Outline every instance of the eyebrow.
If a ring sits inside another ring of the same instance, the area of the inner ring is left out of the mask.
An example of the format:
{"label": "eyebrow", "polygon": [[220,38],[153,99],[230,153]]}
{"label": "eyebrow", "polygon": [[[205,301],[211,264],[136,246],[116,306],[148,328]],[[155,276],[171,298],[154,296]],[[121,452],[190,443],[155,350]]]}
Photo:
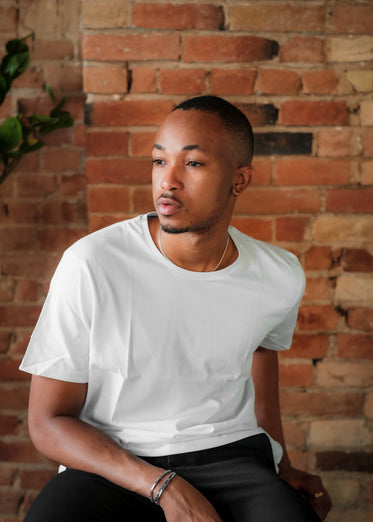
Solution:
{"label": "eyebrow", "polygon": [[[203,150],[196,144],[190,144],[192,145],[187,145],[182,148],[183,151],[195,150],[196,149]],[[164,149],[166,148],[161,145],[156,143],[153,145],[153,149],[162,150],[166,150]]]}

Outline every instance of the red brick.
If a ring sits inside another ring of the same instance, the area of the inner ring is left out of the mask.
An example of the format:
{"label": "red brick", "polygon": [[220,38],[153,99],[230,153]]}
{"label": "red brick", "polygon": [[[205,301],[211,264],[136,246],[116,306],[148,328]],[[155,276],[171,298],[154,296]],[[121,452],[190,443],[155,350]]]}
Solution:
{"label": "red brick", "polygon": [[97,66],[87,66],[83,68],[83,88],[85,93],[94,93],[111,94],[115,93],[122,94],[126,93],[128,89],[127,76],[127,70],[126,66],[115,64],[104,64]]}
{"label": "red brick", "polygon": [[335,6],[333,14],[334,16],[335,32],[342,33],[350,33],[355,34],[362,33],[373,34],[373,5],[368,5]]}
{"label": "red brick", "polygon": [[317,135],[317,155],[322,156],[341,157],[350,155],[351,130],[342,129],[336,130],[329,129],[320,131]]}
{"label": "red brick", "polygon": [[136,66],[131,69],[131,84],[130,91],[134,93],[157,92],[157,87],[156,70],[154,67]]}
{"label": "red brick", "polygon": [[73,128],[73,138],[72,142],[76,147],[80,147],[84,148],[85,144],[86,132],[86,126],[75,122],[75,124]]}
{"label": "red brick", "polygon": [[74,118],[75,122],[82,122],[84,118],[84,110],[86,97],[82,93],[81,97],[76,95],[68,97],[67,101],[64,107],[65,110],[70,112],[71,116]]}
{"label": "red brick", "polygon": [[329,343],[329,337],[324,334],[295,334],[292,343],[290,350],[280,352],[280,358],[294,358],[317,359],[323,359],[326,355]]}
{"label": "red brick", "polygon": [[309,37],[302,37],[298,36],[293,38],[281,46],[279,56],[281,62],[291,62],[298,63],[302,62],[307,64],[314,63],[324,63],[326,58],[325,51],[325,41],[319,38]]}
{"label": "red brick", "polygon": [[16,474],[16,469],[9,467],[1,466],[0,471],[0,486],[10,486],[14,483],[14,479]]}
{"label": "red brick", "polygon": [[8,255],[3,257],[2,266],[3,273],[6,275],[18,277],[39,278],[49,279],[53,273],[59,260],[58,254],[44,255],[28,253],[22,256],[16,255]]}
{"label": "red brick", "polygon": [[20,200],[18,201],[10,201],[8,204],[9,216],[13,222],[21,224],[29,224],[37,221],[38,215],[38,206],[36,203],[30,202],[26,200]]}
{"label": "red brick", "polygon": [[211,88],[211,93],[215,95],[250,95],[254,93],[254,86],[256,74],[254,70],[226,69],[212,69],[210,74]]}
{"label": "red brick", "polygon": [[256,83],[255,90],[263,94],[297,94],[301,88],[301,78],[296,72],[287,70],[259,69],[258,76]]}
{"label": "red brick", "polygon": [[144,60],[178,60],[179,54],[179,33],[155,34],[140,32],[136,34],[117,35],[115,34],[89,34],[83,35],[82,42],[83,59],[88,60],[113,61]]}
{"label": "red brick", "polygon": [[73,134],[74,130],[71,128],[66,128],[64,129],[59,129],[43,137],[43,142],[48,146],[55,146],[61,147],[61,145],[72,145],[73,139]]}
{"label": "red brick", "polygon": [[261,219],[242,217],[234,217],[232,220],[232,225],[234,226],[242,232],[250,236],[263,241],[270,241],[272,238],[272,233],[273,225],[272,220],[266,219]]}
{"label": "red brick", "polygon": [[[0,489],[0,504],[2,512],[11,515],[17,515],[19,507],[22,503],[23,498],[24,494],[22,492],[5,489],[4,490]],[[1,519],[5,522],[6,522],[6,519]]]}
{"label": "red brick", "polygon": [[34,489],[41,490],[56,474],[56,470],[53,470],[23,469],[19,471],[20,483],[20,487],[23,489]]}
{"label": "red brick", "polygon": [[56,149],[50,148],[45,149],[44,163],[44,167],[47,172],[60,172],[73,171],[75,172],[80,170],[82,164],[81,151],[69,148],[60,148]]}
{"label": "red brick", "polygon": [[312,366],[309,364],[279,364],[279,379],[280,387],[291,386],[310,386],[312,383]]}
{"label": "red brick", "polygon": [[298,318],[298,324],[301,331],[322,331],[326,332],[330,331],[334,331],[339,320],[339,316],[332,306],[327,306],[307,305],[309,306],[302,305],[300,308]]}
{"label": "red brick", "polygon": [[337,339],[337,351],[336,353],[338,357],[346,358],[350,358],[373,359],[373,336],[366,335],[362,334],[338,334]]}
{"label": "red brick", "polygon": [[319,277],[321,278],[307,278],[307,284],[306,289],[304,297],[304,301],[325,300],[329,300],[329,283],[328,285],[329,280],[326,278]]}
{"label": "red brick", "polygon": [[364,397],[364,393],[349,393],[313,392],[297,392],[293,390],[291,392],[287,391],[282,391],[280,397],[282,415],[302,415],[302,417],[310,416],[314,417],[341,416],[356,417],[362,415]]}
{"label": "red brick", "polygon": [[373,157],[373,129],[366,129],[364,133],[362,139],[363,149],[363,153],[365,157]]}
{"label": "red brick", "polygon": [[253,187],[238,197],[237,199],[235,212],[238,214],[270,214],[268,215],[298,212],[318,212],[321,207],[321,195],[318,189],[290,189],[282,190],[278,188],[274,189],[270,188],[266,189],[261,189]]}
{"label": "red brick", "polygon": [[260,159],[256,157],[253,162],[253,175],[251,183],[252,186],[267,185],[271,185],[272,173],[272,160],[268,159]]}
{"label": "red brick", "polygon": [[[0,380],[5,381],[24,381],[28,380],[27,374],[19,370],[20,360],[6,359],[1,360],[0,373]],[[23,311],[30,317],[30,312],[26,308],[25,306],[21,307],[13,307],[8,308],[16,315],[18,315],[19,326],[29,326],[31,321],[29,317],[28,320],[20,320],[19,314]],[[33,320],[31,326],[35,324],[38,317],[40,313],[41,307],[33,308],[37,310],[31,317]],[[1,307],[2,314],[1,323],[6,325],[6,322],[14,323],[14,321],[6,321],[7,315],[10,315],[3,312],[5,307]],[[9,326],[13,326],[11,323]]]}
{"label": "red brick", "polygon": [[11,462],[29,463],[36,462],[41,462],[42,460],[41,456],[39,455],[30,441],[4,442],[0,442],[0,461]]}
{"label": "red brick", "polygon": [[134,158],[116,158],[114,159],[93,159],[87,160],[86,167],[86,175],[89,183],[99,183],[132,184],[136,185],[141,184],[146,184],[151,182],[151,163],[150,159]]}
{"label": "red brick", "polygon": [[332,268],[336,263],[336,256],[332,252],[330,247],[324,246],[314,246],[307,251],[305,255],[305,268],[312,270],[326,270]]}
{"label": "red brick", "polygon": [[73,45],[72,41],[66,40],[56,40],[52,41],[48,40],[42,40],[38,39],[30,45],[30,51],[31,61],[38,60],[53,60],[72,59],[74,56],[74,52]]}
{"label": "red brick", "polygon": [[277,115],[278,111],[274,105],[269,103],[265,104],[249,103],[243,103],[237,102],[236,105],[246,116],[249,120],[252,126],[256,127],[268,125],[272,125],[276,123]]}
{"label": "red brick", "polygon": [[5,435],[16,435],[19,433],[21,422],[19,418],[13,415],[0,415],[0,436]]}
{"label": "red brick", "polygon": [[224,36],[210,35],[212,36],[190,35],[183,36],[183,52],[182,57],[184,62],[247,62],[270,59],[277,53],[277,44],[273,41],[255,36],[238,36],[232,35]]}
{"label": "red brick", "polygon": [[38,284],[36,281],[28,280],[18,280],[17,296],[17,300],[25,302],[30,302],[38,300],[39,294]]}
{"label": "red brick", "polygon": [[92,232],[108,226],[123,220],[128,219],[129,215],[124,213],[117,213],[114,215],[107,214],[103,215],[102,214],[98,215],[91,213],[89,217],[89,231]]}
{"label": "red brick", "polygon": [[10,347],[11,337],[12,334],[9,332],[4,331],[0,331],[0,353],[6,353]]}
{"label": "red brick", "polygon": [[132,22],[133,26],[148,28],[168,29],[177,30],[188,29],[211,30],[217,30],[224,27],[224,12],[222,6],[210,4],[191,4],[175,5],[167,3],[162,4],[142,3],[138,3],[133,6],[132,11]]}
{"label": "red brick", "polygon": [[0,118],[6,118],[11,115],[11,97],[9,96],[7,97],[6,97],[3,103],[0,107]]}
{"label": "red brick", "polygon": [[37,231],[31,228],[26,228],[15,227],[11,228],[5,229],[0,229],[0,243],[2,246],[3,251],[9,252],[12,251],[31,250],[34,248],[37,236]]}
{"label": "red brick", "polygon": [[57,181],[55,175],[39,175],[35,174],[34,176],[28,175],[17,176],[17,184],[19,196],[24,197],[34,197],[36,198],[45,196],[50,193],[57,189]]}
{"label": "red brick", "polygon": [[29,343],[32,331],[32,328],[30,328],[28,333],[26,330],[18,331],[16,335],[13,336],[10,350],[10,354],[13,355],[23,357],[24,354]]}
{"label": "red brick", "polygon": [[20,173],[36,174],[40,170],[41,160],[41,156],[40,152],[36,152],[24,156],[20,162],[17,167],[17,174]]}
{"label": "red brick", "polygon": [[90,117],[90,123],[97,126],[118,126],[147,125],[160,124],[175,106],[174,102],[167,100],[127,100],[115,102],[97,102],[90,106],[91,110]]}
{"label": "red brick", "polygon": [[357,307],[359,308],[350,309],[348,313],[348,318],[347,322],[349,327],[355,329],[368,332],[373,331],[373,309],[371,308]]}
{"label": "red brick", "polygon": [[360,249],[344,249],[343,252],[342,266],[345,272],[373,272],[373,256],[368,250]]}
{"label": "red brick", "polygon": [[279,123],[286,125],[349,125],[349,116],[347,106],[345,101],[295,101],[286,101],[281,104],[279,115]]}
{"label": "red brick", "polygon": [[172,69],[165,69],[160,72],[160,89],[162,93],[169,94],[179,94],[190,95],[203,93],[206,89],[206,71],[203,69],[180,69],[176,70]]}
{"label": "red brick", "polygon": [[310,94],[332,94],[336,93],[336,89],[338,85],[338,78],[336,74],[333,70],[323,70],[321,71],[313,71],[307,72],[303,74],[303,92]]}
{"label": "red brick", "polygon": [[82,70],[81,65],[72,65],[63,63],[58,65],[52,64],[44,65],[44,71],[45,79],[48,84],[52,85],[55,92],[82,92]]}
{"label": "red brick", "polygon": [[49,229],[45,229],[40,232],[40,248],[43,250],[55,252],[60,252],[66,250],[72,244],[85,235],[86,232],[85,229],[65,228],[51,228]]}
{"label": "red brick", "polygon": [[79,174],[64,174],[61,178],[59,189],[59,193],[63,196],[77,196],[83,192],[85,188],[86,184],[86,180],[85,175]]}
{"label": "red brick", "polygon": [[44,81],[44,77],[42,71],[38,70],[35,66],[26,71],[13,82],[12,88],[22,88],[39,89],[43,88]]}
{"label": "red brick", "polygon": [[88,132],[86,136],[86,147],[85,151],[87,156],[116,156],[127,155],[128,151],[128,133],[124,131],[112,131],[102,131]]}
{"label": "red brick", "polygon": [[87,204],[90,212],[121,212],[129,210],[129,191],[128,187],[108,186],[89,186],[87,194]]}
{"label": "red brick", "polygon": [[145,187],[138,187],[133,191],[132,198],[132,208],[135,213],[143,213],[153,211],[154,207],[151,186]]}
{"label": "red brick", "polygon": [[284,217],[276,219],[276,239],[286,241],[301,241],[304,237],[305,231],[309,221],[309,218],[301,217]]}
{"label": "red brick", "polygon": [[232,5],[230,8],[230,28],[233,30],[240,30],[260,32],[262,31],[279,32],[293,32],[295,27],[297,31],[314,32],[319,32],[323,29],[324,17],[324,6],[296,6],[282,3],[279,5],[273,4],[269,5]]}
{"label": "red brick", "polygon": [[[2,385],[0,388],[0,407],[5,410],[22,411],[26,410],[28,405],[29,393],[29,388],[24,387],[15,389],[11,388],[7,385]],[[30,379],[30,377],[27,378]]]}
{"label": "red brick", "polygon": [[130,136],[130,152],[131,156],[150,156],[153,145],[154,144],[155,132],[132,132]]}
{"label": "red brick", "polygon": [[41,207],[41,216],[43,223],[49,224],[78,223],[78,222],[85,223],[86,211],[85,202],[81,201],[74,202],[55,200],[51,200],[44,203]]}
{"label": "red brick", "polygon": [[372,213],[373,207],[373,189],[332,189],[328,193],[328,210],[332,212]]}
{"label": "red brick", "polygon": [[16,7],[0,7],[0,33],[4,34],[5,33],[15,33],[17,25],[17,21],[18,13]]}
{"label": "red brick", "polygon": [[333,184],[348,184],[350,177],[350,164],[349,160],[333,160],[314,158],[303,158],[299,159],[288,159],[278,160],[275,166],[275,183],[278,185],[310,185]]}

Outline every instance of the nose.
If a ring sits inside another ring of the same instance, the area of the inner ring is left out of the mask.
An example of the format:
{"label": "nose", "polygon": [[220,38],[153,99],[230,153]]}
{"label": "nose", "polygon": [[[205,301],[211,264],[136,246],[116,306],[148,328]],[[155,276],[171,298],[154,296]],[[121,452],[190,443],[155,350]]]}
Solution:
{"label": "nose", "polygon": [[160,182],[160,186],[164,191],[177,190],[182,187],[182,182],[180,169],[175,165],[169,164],[162,168],[161,178]]}

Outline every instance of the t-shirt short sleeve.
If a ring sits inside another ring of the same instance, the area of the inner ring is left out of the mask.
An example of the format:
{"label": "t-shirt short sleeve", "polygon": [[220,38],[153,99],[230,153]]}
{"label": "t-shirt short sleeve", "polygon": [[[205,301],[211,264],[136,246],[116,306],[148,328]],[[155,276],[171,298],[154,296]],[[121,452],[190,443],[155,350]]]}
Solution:
{"label": "t-shirt short sleeve", "polygon": [[92,305],[92,288],[87,267],[74,253],[68,250],[63,256],[53,276],[48,294],[38,321],[33,333],[20,369],[29,373],[70,382],[88,382],[91,309]]}

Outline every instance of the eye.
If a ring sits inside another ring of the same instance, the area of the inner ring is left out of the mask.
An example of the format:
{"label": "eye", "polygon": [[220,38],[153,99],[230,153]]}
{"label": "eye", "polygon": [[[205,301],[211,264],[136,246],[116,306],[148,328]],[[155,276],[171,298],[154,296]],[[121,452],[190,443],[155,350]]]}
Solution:
{"label": "eye", "polygon": [[198,167],[203,166],[203,163],[193,160],[189,160],[187,163],[187,166],[194,167]]}
{"label": "eye", "polygon": [[154,166],[161,166],[165,164],[164,160],[163,160],[159,158],[153,158],[152,162]]}

